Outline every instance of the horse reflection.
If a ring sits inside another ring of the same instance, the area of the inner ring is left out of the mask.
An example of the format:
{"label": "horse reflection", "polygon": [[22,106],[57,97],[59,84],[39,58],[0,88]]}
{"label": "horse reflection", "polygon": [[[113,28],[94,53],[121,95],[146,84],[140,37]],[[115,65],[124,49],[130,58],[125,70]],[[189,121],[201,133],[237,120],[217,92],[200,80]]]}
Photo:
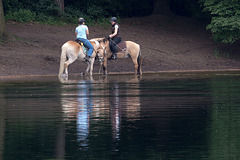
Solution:
{"label": "horse reflection", "polygon": [[76,118],[76,127],[77,139],[79,146],[88,146],[88,139],[89,133],[90,119],[94,103],[93,100],[92,93],[92,89],[93,85],[91,80],[83,80],[79,81],[69,80],[65,79],[60,81],[66,83],[64,84],[62,90],[63,88],[61,103],[62,103],[62,107],[64,114],[64,119],[67,123],[75,120]]}
{"label": "horse reflection", "polygon": [[98,117],[95,119],[100,119],[100,117],[106,116],[108,112],[104,109],[98,109],[104,106],[109,104],[109,100],[107,100],[107,97],[94,97],[94,95],[106,95],[106,90],[98,89],[100,90],[94,90],[94,88],[106,88],[104,83],[102,83],[102,80],[95,81],[92,77],[81,77],[81,80],[71,79],[65,78],[67,79],[59,79],[62,84],[62,88],[61,99],[62,109],[64,113],[64,119],[65,123],[71,123],[76,121],[76,127],[77,141],[79,145],[84,147],[88,146],[88,140],[90,129],[90,121],[92,117]]}
{"label": "horse reflection", "polygon": [[139,96],[140,94],[139,85],[139,81],[138,77],[133,78],[135,79],[128,79],[127,83],[120,83],[112,78],[113,83],[110,80],[109,84],[110,92],[109,90],[110,96],[110,109],[112,133],[113,142],[112,149],[115,152],[119,150],[119,142],[121,139],[121,129],[122,123],[123,121],[122,117],[127,118],[123,120],[131,121],[134,121],[140,118],[140,100]]}
{"label": "horse reflection", "polygon": [[112,131],[112,135],[114,140],[119,140],[120,131],[121,115],[121,109],[119,93],[119,87],[118,83],[114,83],[112,87],[111,87],[112,89],[110,91],[110,96],[112,96],[111,100],[110,101],[111,109],[110,107],[111,115]]}
{"label": "horse reflection", "polygon": [[130,121],[135,121],[139,119],[140,117],[140,113],[141,109],[140,104],[140,86],[139,81],[141,77],[135,76],[136,77],[128,81],[127,85],[126,83],[126,88],[128,88],[127,92],[126,93],[127,97],[125,98],[127,99],[126,102],[127,102],[126,106],[126,116],[129,122]]}
{"label": "horse reflection", "polygon": [[92,84],[85,81],[83,81],[77,85],[78,89],[78,99],[77,97],[78,102],[78,106],[77,121],[77,139],[79,143],[80,146],[88,146],[89,125],[90,122],[89,122],[93,105],[93,100],[91,91],[92,89]]}
{"label": "horse reflection", "polygon": [[[117,150],[121,135],[121,131],[122,117],[126,117],[127,119],[132,121],[140,118],[140,116],[139,79],[135,77],[127,76],[124,79],[123,75],[121,78],[115,77],[101,77],[97,79],[89,78],[84,77],[84,79],[78,80],[71,80],[67,79],[60,81],[63,83],[62,88],[62,92],[61,101],[62,107],[64,114],[64,121],[67,123],[71,123],[76,121],[76,131],[77,141],[80,147],[85,147],[89,145],[89,136],[93,130],[96,134],[96,131],[101,131],[101,126],[95,125],[93,124],[98,123],[103,120],[110,119],[110,123],[113,142],[113,151]],[[120,82],[124,80],[124,83]]]}

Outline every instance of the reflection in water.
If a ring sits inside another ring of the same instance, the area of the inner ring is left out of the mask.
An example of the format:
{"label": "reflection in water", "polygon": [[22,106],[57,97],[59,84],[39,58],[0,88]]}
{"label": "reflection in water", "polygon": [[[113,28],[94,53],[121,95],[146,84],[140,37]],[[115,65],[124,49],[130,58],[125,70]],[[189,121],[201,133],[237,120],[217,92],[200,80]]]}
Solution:
{"label": "reflection in water", "polygon": [[140,100],[140,90],[139,77],[134,77],[136,78],[132,79],[126,83],[126,101],[126,116],[129,122],[130,121],[134,121],[139,120],[140,116],[140,105],[141,107]]}
{"label": "reflection in water", "polygon": [[92,94],[91,95],[92,86],[91,82],[89,83],[85,81],[82,81],[77,85],[78,89],[78,99],[77,97],[78,102],[78,106],[77,123],[77,139],[79,143],[80,146],[88,146],[88,140],[87,140],[89,132],[89,123],[91,110],[93,105]]}
{"label": "reflection in water", "polygon": [[213,109],[211,119],[210,136],[209,140],[211,160],[240,159],[240,153],[239,155],[240,147],[240,119],[239,121],[240,109],[239,105],[240,103],[240,90],[239,85],[237,88],[234,84],[239,83],[239,79],[235,79],[228,81],[224,80],[212,81],[211,84],[213,102]]}
{"label": "reflection in water", "polygon": [[[140,114],[139,80],[138,77],[131,78],[120,86],[118,81],[113,78],[109,81],[106,77],[94,81],[92,77],[90,79],[74,80],[70,80],[66,79],[60,81],[63,83],[62,88],[62,95],[61,102],[63,110],[65,114],[65,122],[70,122],[76,119],[77,131],[77,140],[80,146],[85,147],[89,147],[89,135],[90,130],[96,130],[94,129],[90,129],[91,126],[95,126],[94,123],[101,122],[101,119],[105,120],[106,116],[110,118],[112,127],[111,131],[114,145],[113,150],[116,150],[119,139],[120,141],[121,125],[121,117],[126,116],[130,121],[138,119]],[[125,111],[122,116],[122,106]],[[123,102],[123,104],[120,103]]]}
{"label": "reflection in water", "polygon": [[23,159],[33,160],[38,159],[60,159],[71,160],[82,159],[86,160],[91,159],[114,159],[118,160],[123,159],[139,160],[156,159],[177,159],[181,160],[190,159],[208,160],[231,159],[239,159],[240,136],[239,132],[240,120],[239,98],[240,94],[240,85],[239,76],[216,76],[205,78],[182,78],[172,76],[168,79],[161,79],[161,75],[153,79],[149,76],[137,77],[128,75],[124,76],[75,77],[63,80],[59,84],[56,80],[52,82],[46,81],[16,82],[9,82],[0,85],[0,160]]}
{"label": "reflection in water", "polygon": [[6,115],[5,110],[5,98],[4,98],[2,93],[0,93],[0,160],[2,160],[2,155],[4,154],[2,154],[4,150],[4,143],[5,127],[5,113]]}
{"label": "reflection in water", "polygon": [[120,130],[121,113],[119,92],[119,87],[118,83],[112,83],[113,87],[111,87],[110,94],[111,97],[112,95],[112,103],[110,103],[111,107],[111,115],[112,129],[113,139],[117,141],[119,140]]}

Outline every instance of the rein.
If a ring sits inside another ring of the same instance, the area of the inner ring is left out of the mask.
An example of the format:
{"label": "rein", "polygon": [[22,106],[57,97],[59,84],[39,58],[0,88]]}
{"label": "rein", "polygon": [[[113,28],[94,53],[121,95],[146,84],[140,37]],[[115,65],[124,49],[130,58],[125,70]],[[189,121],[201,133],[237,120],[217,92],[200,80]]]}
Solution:
{"label": "rein", "polygon": [[126,48],[123,48],[123,49],[117,44],[112,40],[110,39],[109,41],[113,42],[121,51],[126,51]]}

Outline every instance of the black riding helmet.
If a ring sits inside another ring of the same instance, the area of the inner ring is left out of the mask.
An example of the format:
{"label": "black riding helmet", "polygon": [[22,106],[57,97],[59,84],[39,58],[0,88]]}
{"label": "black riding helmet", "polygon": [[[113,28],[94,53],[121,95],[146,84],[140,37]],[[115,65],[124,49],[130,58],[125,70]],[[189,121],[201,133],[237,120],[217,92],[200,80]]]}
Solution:
{"label": "black riding helmet", "polygon": [[110,22],[114,21],[115,23],[117,20],[117,18],[116,17],[112,17],[110,20]]}
{"label": "black riding helmet", "polygon": [[78,20],[78,24],[83,24],[83,22],[85,22],[84,18],[79,18]]}

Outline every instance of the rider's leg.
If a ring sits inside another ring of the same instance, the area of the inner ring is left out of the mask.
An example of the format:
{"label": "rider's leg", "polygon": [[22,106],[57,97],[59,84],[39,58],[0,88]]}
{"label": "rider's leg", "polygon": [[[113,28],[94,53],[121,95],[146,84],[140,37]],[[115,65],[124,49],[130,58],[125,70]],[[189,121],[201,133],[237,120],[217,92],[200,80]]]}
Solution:
{"label": "rider's leg", "polygon": [[112,40],[112,51],[113,55],[112,53],[112,58],[115,59],[117,58],[117,50],[118,50],[117,46],[118,48],[117,44],[121,41],[121,37],[114,37]]}
{"label": "rider's leg", "polygon": [[87,39],[84,44],[88,47],[88,51],[87,54],[90,58],[92,55],[94,47],[93,46]]}
{"label": "rider's leg", "polygon": [[91,43],[86,39],[84,39],[80,38],[80,39],[83,43],[88,49],[88,50],[87,54],[85,58],[88,62],[89,60],[89,59],[91,56],[94,48],[93,47]]}

